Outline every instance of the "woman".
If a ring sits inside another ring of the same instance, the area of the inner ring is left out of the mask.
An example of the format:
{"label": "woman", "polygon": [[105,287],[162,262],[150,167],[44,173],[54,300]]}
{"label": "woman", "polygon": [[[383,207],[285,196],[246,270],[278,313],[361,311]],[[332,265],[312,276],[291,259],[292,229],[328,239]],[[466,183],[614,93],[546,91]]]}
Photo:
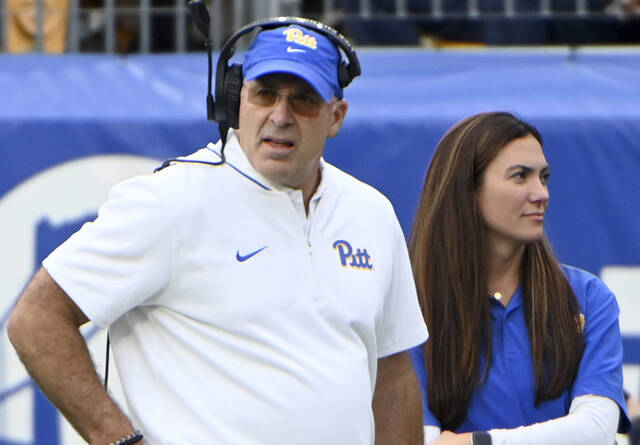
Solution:
{"label": "woman", "polygon": [[543,224],[549,197],[547,182],[551,171],[543,154],[541,137],[536,129],[508,113],[484,113],[467,118],[450,129],[438,145],[427,176],[412,233],[410,249],[421,306],[432,337],[424,346],[414,350],[414,363],[423,385],[425,406],[425,444],[613,444],[620,419],[621,431],[629,428],[622,388],[622,352],[616,298],[597,277],[579,269],[557,264],[544,233]]}

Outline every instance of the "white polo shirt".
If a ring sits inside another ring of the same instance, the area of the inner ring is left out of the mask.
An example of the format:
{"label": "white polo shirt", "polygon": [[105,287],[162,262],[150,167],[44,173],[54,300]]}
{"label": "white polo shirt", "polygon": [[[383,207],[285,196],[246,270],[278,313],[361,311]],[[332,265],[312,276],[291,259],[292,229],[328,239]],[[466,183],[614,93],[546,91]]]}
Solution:
{"label": "white polo shirt", "polygon": [[[44,260],[43,266],[94,323],[110,327],[113,352],[133,421],[144,433],[146,444],[223,444],[228,445],[373,444],[374,424],[371,406],[378,359],[426,341],[428,335],[419,309],[404,238],[390,202],[377,191],[323,161],[322,180],[306,217],[300,190],[277,189],[253,169],[232,134],[226,148],[227,164],[219,166],[179,163],[152,175],[133,178],[116,186],[94,222],[88,223]],[[188,158],[218,162],[213,144]]]}

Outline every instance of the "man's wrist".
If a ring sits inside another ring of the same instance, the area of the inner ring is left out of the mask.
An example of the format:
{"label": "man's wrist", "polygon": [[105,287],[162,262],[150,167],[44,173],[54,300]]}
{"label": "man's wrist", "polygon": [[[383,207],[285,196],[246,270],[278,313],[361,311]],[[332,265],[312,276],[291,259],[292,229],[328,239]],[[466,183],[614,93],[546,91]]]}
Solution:
{"label": "man's wrist", "polygon": [[143,434],[138,430],[136,430],[136,431],[113,442],[109,444],[112,445],[132,445],[139,442],[143,439]]}
{"label": "man's wrist", "polygon": [[490,433],[486,431],[474,431],[472,434],[472,445],[492,445],[492,439]]}

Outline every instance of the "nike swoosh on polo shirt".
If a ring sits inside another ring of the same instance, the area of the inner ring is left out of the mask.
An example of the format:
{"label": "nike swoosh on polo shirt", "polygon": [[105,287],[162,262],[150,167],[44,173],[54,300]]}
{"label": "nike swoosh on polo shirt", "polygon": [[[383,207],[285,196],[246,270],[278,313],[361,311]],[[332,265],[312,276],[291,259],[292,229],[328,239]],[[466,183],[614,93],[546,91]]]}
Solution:
{"label": "nike swoosh on polo shirt", "polygon": [[241,255],[239,251],[236,252],[236,260],[239,262],[243,262],[251,258],[255,255],[257,254],[268,247],[269,246],[265,246],[261,248],[249,253],[245,255]]}

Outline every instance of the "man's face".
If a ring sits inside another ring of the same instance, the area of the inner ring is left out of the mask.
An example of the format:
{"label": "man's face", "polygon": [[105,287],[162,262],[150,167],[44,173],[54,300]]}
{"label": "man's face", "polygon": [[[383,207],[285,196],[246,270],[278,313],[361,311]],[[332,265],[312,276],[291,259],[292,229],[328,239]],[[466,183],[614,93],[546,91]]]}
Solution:
{"label": "man's face", "polygon": [[240,145],[254,168],[265,177],[275,183],[297,189],[312,191],[318,185],[320,158],[323,152],[326,139],[337,134],[343,122],[348,106],[345,100],[324,101],[307,82],[294,75],[282,73],[266,75],[244,83],[241,94],[238,137]]}

